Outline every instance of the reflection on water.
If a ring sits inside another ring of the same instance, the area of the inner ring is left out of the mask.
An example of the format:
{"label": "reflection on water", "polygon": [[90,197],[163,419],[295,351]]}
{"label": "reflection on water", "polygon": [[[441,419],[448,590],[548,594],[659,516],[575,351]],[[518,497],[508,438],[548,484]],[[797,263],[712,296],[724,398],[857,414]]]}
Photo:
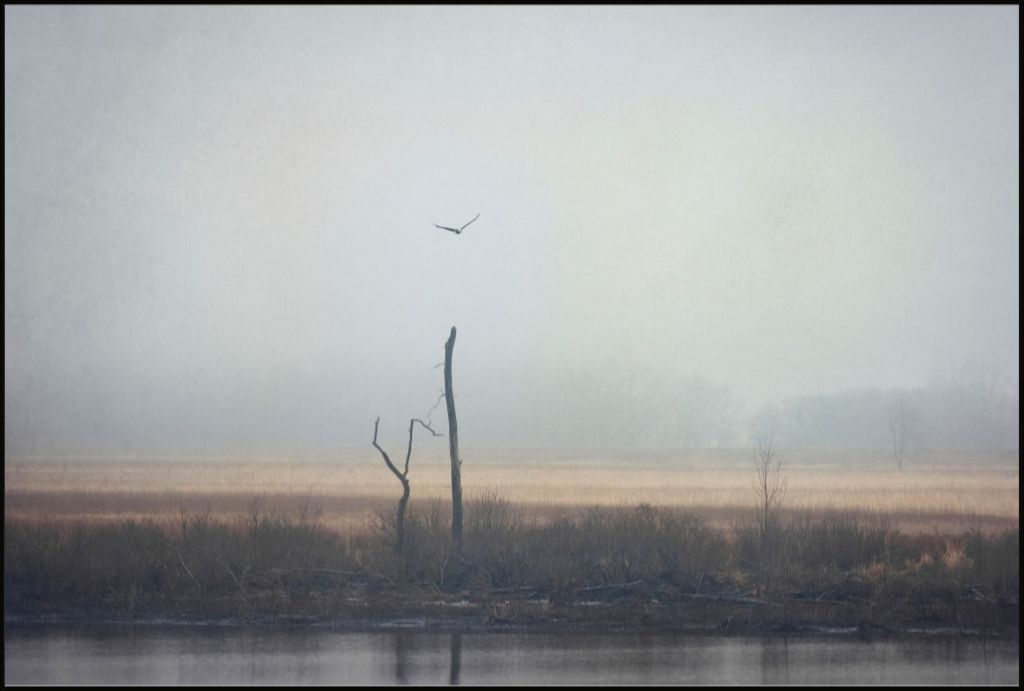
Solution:
{"label": "reflection on water", "polygon": [[1019,684],[1019,641],[974,640],[956,637],[867,642],[843,638],[748,638],[683,635],[436,633],[413,631],[350,633],[304,629],[253,629],[226,627],[20,626],[5,628],[5,683],[64,684],[537,684],[966,684]]}
{"label": "reflection on water", "polygon": [[449,685],[458,685],[460,681],[461,660],[462,634],[457,632],[451,634],[450,650]]}
{"label": "reflection on water", "polygon": [[410,659],[414,646],[411,632],[402,631],[394,634],[395,666],[395,682],[402,684],[408,683],[408,679],[407,668],[410,663]]}

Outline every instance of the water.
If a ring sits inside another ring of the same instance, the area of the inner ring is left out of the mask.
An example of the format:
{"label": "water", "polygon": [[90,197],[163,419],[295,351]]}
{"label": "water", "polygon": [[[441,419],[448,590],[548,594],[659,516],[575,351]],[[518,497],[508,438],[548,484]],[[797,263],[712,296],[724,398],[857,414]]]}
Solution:
{"label": "water", "polygon": [[849,638],[752,638],[682,635],[451,633],[408,631],[349,633],[317,629],[266,629],[202,626],[132,626],[5,626],[5,684],[288,684],[292,685],[431,684],[1019,684],[1019,642],[927,637],[868,642]]}

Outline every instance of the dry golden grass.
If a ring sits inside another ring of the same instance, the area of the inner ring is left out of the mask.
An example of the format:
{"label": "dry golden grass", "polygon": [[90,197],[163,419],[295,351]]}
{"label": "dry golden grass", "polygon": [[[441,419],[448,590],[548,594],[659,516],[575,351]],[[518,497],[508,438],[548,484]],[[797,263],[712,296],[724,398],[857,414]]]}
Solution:
{"label": "dry golden grass", "polygon": [[[179,521],[182,512],[232,519],[243,516],[253,498],[260,496],[264,510],[292,515],[306,507],[319,506],[323,525],[348,532],[367,527],[379,511],[391,511],[402,490],[372,449],[340,453],[332,458],[282,459],[269,458],[81,459],[8,460],[5,464],[5,519],[103,522],[147,518],[170,523]],[[588,505],[634,506],[640,503],[683,509],[722,527],[749,517],[755,502],[748,451],[688,453],[465,450],[462,481],[467,499],[496,495],[527,507],[529,516],[544,518],[564,509]],[[1016,457],[943,454],[922,456],[899,472],[882,452],[783,452],[787,488],[783,505],[796,514],[834,510],[884,521],[907,532],[957,532],[969,529],[998,530],[1019,525],[1019,472]],[[450,497],[448,461],[441,451],[414,454],[410,471],[413,505]]]}

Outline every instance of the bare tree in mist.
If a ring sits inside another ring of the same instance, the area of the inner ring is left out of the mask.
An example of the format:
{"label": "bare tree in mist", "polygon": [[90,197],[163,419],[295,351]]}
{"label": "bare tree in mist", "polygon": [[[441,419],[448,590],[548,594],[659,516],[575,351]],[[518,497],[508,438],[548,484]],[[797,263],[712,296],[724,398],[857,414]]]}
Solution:
{"label": "bare tree in mist", "polygon": [[434,431],[427,423],[415,418],[411,419],[409,425],[409,438],[404,467],[402,472],[394,465],[388,455],[378,443],[378,436],[379,416],[375,422],[372,445],[380,452],[388,468],[401,482],[403,490],[403,494],[398,504],[396,515],[394,550],[401,555],[404,547],[405,531],[405,513],[410,494],[410,484],[408,478],[409,467],[413,438],[414,425],[418,423],[436,437],[443,436]]}
{"label": "bare tree in mist", "polygon": [[759,501],[758,524],[762,544],[766,543],[769,534],[778,516],[778,510],[785,493],[786,487],[785,479],[782,475],[782,460],[775,448],[774,439],[774,430],[770,430],[756,437],[754,450],[755,486]]}
{"label": "bare tree in mist", "polygon": [[[463,512],[461,478],[461,460],[459,456],[457,423],[452,380],[452,361],[457,328],[453,326],[445,346],[444,375],[444,390],[443,397],[446,401],[449,433],[449,446],[451,462],[452,512],[451,538],[455,553],[460,555],[462,542]],[[386,452],[378,443],[379,416],[375,422],[372,445],[380,452],[388,468],[398,479],[402,485],[403,493],[397,507],[395,529],[395,551],[401,555],[404,547],[405,537],[405,513],[410,494],[410,486],[408,475],[413,439],[414,428],[417,423],[436,437],[442,436],[430,426],[428,413],[428,423],[416,418],[409,419],[409,437],[404,469],[401,471],[395,466]]]}
{"label": "bare tree in mist", "polygon": [[891,443],[898,469],[902,470],[907,450],[916,432],[918,421],[918,413],[901,397],[890,406],[887,416],[887,424]]}
{"label": "bare tree in mist", "polygon": [[758,499],[757,527],[759,542],[759,590],[764,587],[766,580],[766,571],[778,525],[780,506],[786,490],[785,479],[782,474],[782,461],[775,447],[775,427],[772,426],[756,434],[754,446],[754,465],[755,475],[754,486]]}

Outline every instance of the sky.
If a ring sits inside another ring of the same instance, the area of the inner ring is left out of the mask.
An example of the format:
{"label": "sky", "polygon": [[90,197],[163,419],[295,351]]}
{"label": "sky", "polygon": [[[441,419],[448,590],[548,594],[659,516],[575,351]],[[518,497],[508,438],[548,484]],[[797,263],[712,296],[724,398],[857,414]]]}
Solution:
{"label": "sky", "polygon": [[[921,386],[938,373],[968,365],[1010,382],[1019,382],[1019,10],[1018,6],[597,7],[115,7],[5,6],[5,455],[62,447],[366,442],[378,414],[401,436],[402,419],[426,414],[440,390],[444,340],[456,325],[455,382],[463,441],[531,440],[528,421],[559,415],[585,429],[587,416],[565,411],[592,394],[594,380],[625,386],[634,379],[700,376],[728,388],[750,408],[787,397],[859,388]],[[432,226],[460,224],[480,215],[459,237]]]}

